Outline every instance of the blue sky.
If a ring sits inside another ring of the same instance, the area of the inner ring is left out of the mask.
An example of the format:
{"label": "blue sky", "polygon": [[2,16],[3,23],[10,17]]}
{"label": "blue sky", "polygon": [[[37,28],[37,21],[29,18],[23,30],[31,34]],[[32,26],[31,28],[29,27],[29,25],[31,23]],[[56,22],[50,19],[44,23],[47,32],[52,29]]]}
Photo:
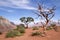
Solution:
{"label": "blue sky", "polygon": [[9,20],[10,21],[14,22],[15,24],[19,24],[20,22],[19,18],[20,19],[22,17],[28,17],[29,16],[34,18],[36,22],[40,20],[35,18],[38,16],[31,11],[36,11],[37,9],[37,2],[41,3],[42,5],[42,2],[45,6],[49,7],[56,6],[55,15],[53,19],[51,20],[56,20],[60,19],[60,0],[0,0],[0,16],[2,16]]}

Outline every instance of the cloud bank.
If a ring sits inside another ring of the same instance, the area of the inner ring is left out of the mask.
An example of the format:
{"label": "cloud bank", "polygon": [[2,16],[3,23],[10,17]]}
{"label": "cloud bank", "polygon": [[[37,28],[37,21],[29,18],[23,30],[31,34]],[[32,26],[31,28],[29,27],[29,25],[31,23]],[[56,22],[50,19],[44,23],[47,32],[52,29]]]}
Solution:
{"label": "cloud bank", "polygon": [[36,10],[36,8],[29,5],[30,3],[30,1],[28,0],[0,0],[0,6],[13,8],[24,9],[32,10]]}

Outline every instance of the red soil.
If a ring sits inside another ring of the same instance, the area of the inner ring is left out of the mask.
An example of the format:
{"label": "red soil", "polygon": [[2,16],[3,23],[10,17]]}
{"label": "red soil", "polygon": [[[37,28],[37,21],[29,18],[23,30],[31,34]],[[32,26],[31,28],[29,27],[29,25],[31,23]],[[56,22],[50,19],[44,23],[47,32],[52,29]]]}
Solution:
{"label": "red soil", "polygon": [[[57,32],[53,30],[50,30],[46,32],[47,36],[46,37],[41,37],[41,36],[31,36],[31,33],[34,32],[32,29],[26,29],[26,33],[23,36],[14,37],[14,38],[5,38],[5,33],[4,34],[0,35],[0,40],[60,40],[60,31],[59,32]],[[60,29],[59,30],[60,30]],[[40,30],[39,31],[40,31]]]}

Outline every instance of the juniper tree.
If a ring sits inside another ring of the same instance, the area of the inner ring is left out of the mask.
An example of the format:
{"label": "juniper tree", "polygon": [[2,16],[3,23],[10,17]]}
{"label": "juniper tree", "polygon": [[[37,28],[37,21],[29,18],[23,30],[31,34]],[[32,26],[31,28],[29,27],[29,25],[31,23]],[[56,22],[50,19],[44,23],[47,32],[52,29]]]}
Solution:
{"label": "juniper tree", "polygon": [[20,18],[21,22],[25,23],[26,24],[26,28],[28,28],[28,25],[29,23],[34,21],[35,20],[31,17],[24,17]]}

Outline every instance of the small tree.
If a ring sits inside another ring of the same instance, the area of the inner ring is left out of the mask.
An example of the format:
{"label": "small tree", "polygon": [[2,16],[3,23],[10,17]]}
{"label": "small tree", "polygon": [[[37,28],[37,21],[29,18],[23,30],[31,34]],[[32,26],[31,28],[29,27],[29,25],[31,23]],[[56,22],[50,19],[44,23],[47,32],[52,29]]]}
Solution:
{"label": "small tree", "polygon": [[35,20],[31,17],[24,17],[20,18],[21,22],[25,23],[26,24],[26,28],[28,28],[28,25],[29,23],[34,21]]}
{"label": "small tree", "polygon": [[43,6],[38,3],[38,10],[37,11],[38,13],[35,12],[35,14],[39,15],[37,16],[43,18],[45,21],[45,26],[43,23],[43,33],[45,33],[46,27],[50,20],[53,18],[55,13],[54,14],[55,6],[51,8],[44,8]]}

